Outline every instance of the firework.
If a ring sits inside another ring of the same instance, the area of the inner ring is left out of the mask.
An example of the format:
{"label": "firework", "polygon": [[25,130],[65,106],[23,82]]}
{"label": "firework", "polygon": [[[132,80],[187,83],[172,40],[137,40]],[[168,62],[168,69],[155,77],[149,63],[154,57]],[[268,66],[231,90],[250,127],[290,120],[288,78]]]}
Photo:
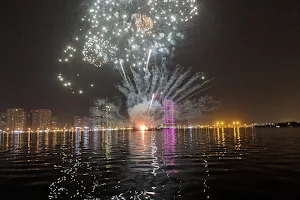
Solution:
{"label": "firework", "polygon": [[136,18],[136,22],[135,22],[137,30],[140,32],[147,34],[151,34],[151,31],[153,27],[153,22],[151,18],[146,16],[147,15],[138,14]]}
{"label": "firework", "polygon": [[181,30],[188,20],[198,13],[195,0],[173,0],[169,1],[153,0],[133,0],[129,1],[119,0],[86,0],[84,6],[84,15],[81,20],[83,25],[79,28],[79,34],[74,38],[73,45],[69,45],[63,52],[63,55],[60,61],[70,63],[75,56],[79,54],[82,59],[87,62],[96,66],[101,66],[105,63],[112,63],[113,66],[118,66],[119,61],[122,60],[133,67],[144,67],[147,61],[147,54],[150,49],[157,54],[168,54],[175,41],[183,37]]}
{"label": "firework", "polygon": [[148,115],[151,109],[152,105],[155,95],[154,92],[152,96],[152,97],[149,108],[148,113]]}
{"label": "firework", "polygon": [[[155,66],[144,71],[143,73],[137,72],[133,69],[131,69],[132,74],[132,78],[128,77],[124,79],[122,85],[117,85],[118,90],[124,94],[127,100],[127,105],[130,117],[132,122],[138,124],[147,121],[148,123],[156,125],[160,123],[163,115],[162,110],[162,103],[164,98],[167,98],[173,101],[175,105],[176,117],[182,119],[193,117],[200,114],[204,111],[208,110],[212,101],[211,97],[205,96],[200,96],[200,94],[209,88],[208,83],[210,83],[211,79],[207,80],[203,79],[203,73],[198,73],[192,74],[191,68],[185,71],[183,67],[177,66],[172,72],[166,68],[164,63],[160,66]],[[151,105],[151,111],[149,108]]]}
{"label": "firework", "polygon": [[[200,72],[191,76],[191,69],[184,71],[182,67],[178,67],[172,72],[166,69],[166,64],[149,69],[150,58],[159,58],[170,54],[174,47],[176,41],[183,38],[182,31],[189,20],[198,14],[198,10],[196,0],[172,0],[168,1],[154,0],[132,0],[128,1],[120,0],[87,0],[85,4],[84,15],[81,20],[82,24],[78,36],[74,37],[73,45],[69,45],[64,51],[60,62],[65,62],[70,63],[77,54],[82,58],[82,60],[99,67],[106,64],[119,68],[123,79],[123,84],[116,87],[126,96],[129,113],[134,113],[138,120],[142,120],[145,115],[150,122],[155,124],[162,114],[162,99],[166,97],[174,101],[177,114],[190,114],[204,110],[203,105],[207,98],[197,98],[200,92],[207,89],[205,86],[210,80],[205,80]],[[59,79],[66,87],[70,87],[69,82],[60,74]],[[131,75],[125,75],[128,70],[124,68],[130,66]],[[152,94],[155,94],[155,98],[150,99]],[[79,90],[78,93],[81,94],[85,91]],[[131,116],[132,121],[136,121],[133,116]]]}
{"label": "firework", "polygon": [[[70,68],[72,67],[68,68],[67,67],[68,72],[66,74],[68,75],[63,75],[63,73],[59,73],[57,77],[59,82],[61,83],[64,88],[70,91],[74,94],[82,95],[89,91],[93,89],[95,89],[96,85],[94,83],[90,82],[83,85],[79,83],[82,82],[80,79],[80,75],[77,73],[71,73],[73,72],[75,68]],[[84,81],[85,83],[86,81],[86,80]]]}

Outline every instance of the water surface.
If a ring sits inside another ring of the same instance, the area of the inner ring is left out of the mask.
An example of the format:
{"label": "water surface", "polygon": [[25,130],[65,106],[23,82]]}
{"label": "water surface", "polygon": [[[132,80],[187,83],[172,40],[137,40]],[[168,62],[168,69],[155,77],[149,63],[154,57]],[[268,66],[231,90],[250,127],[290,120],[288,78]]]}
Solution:
{"label": "water surface", "polygon": [[0,133],[0,199],[133,199],[279,199],[299,199],[300,195],[298,189],[300,182],[300,129],[289,128],[275,129],[277,128],[247,129],[234,129],[168,130],[148,132],[84,132],[62,133],[18,133],[12,134]]}

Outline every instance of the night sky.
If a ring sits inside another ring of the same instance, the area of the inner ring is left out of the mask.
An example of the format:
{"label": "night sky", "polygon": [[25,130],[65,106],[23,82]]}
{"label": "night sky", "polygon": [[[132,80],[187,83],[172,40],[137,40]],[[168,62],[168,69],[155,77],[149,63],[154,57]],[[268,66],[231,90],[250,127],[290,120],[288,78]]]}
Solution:
{"label": "night sky", "polygon": [[[218,120],[223,120],[229,122],[236,120],[243,122],[258,122],[292,120],[300,120],[300,0],[202,0],[199,15],[189,23],[185,33],[186,39],[178,42],[175,54],[174,62],[187,66],[193,66],[194,71],[203,71],[210,77],[215,77],[210,94],[221,102],[216,112],[198,119],[203,122],[214,122]],[[12,0],[1,2],[1,34],[0,85],[1,89],[0,98],[0,112],[13,107],[21,107],[27,109],[50,108],[55,116],[70,117],[74,115],[88,115],[89,98],[93,96],[112,97],[121,94],[113,87],[119,79],[119,72],[108,67],[98,68],[88,66],[84,68],[83,78],[93,76],[93,80],[97,80],[95,90],[81,96],[74,95],[64,89],[58,81],[56,76],[60,67],[58,60],[62,50],[72,37],[79,15],[79,0]]]}

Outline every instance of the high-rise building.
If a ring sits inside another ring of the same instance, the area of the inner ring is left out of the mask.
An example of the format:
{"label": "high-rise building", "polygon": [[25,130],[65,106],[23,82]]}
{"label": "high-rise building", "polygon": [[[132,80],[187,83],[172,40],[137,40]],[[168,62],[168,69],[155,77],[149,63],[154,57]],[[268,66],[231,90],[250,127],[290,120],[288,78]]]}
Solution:
{"label": "high-rise building", "polygon": [[114,124],[113,118],[114,119],[115,119],[118,111],[116,108],[116,106],[111,103],[109,103],[107,99],[99,98],[93,98],[91,101],[90,111],[91,121],[91,128],[94,129],[100,129],[113,128]]}
{"label": "high-rise building", "polygon": [[6,122],[7,120],[7,113],[0,113],[0,121]]}
{"label": "high-rise building", "polygon": [[19,130],[24,130],[25,128],[25,114],[24,109],[20,108],[14,108],[12,109],[8,109],[7,112],[7,121],[6,128],[10,130],[10,131]]}
{"label": "high-rise building", "polygon": [[0,130],[6,130],[7,115],[6,113],[0,113]]}
{"label": "high-rise building", "polygon": [[89,128],[90,126],[90,118],[87,116],[83,116],[82,119],[82,127],[85,128]]}
{"label": "high-rise building", "polygon": [[85,129],[89,128],[89,123],[90,125],[89,120],[90,122],[89,118],[90,117],[84,116],[74,116],[73,120],[73,124],[74,128],[78,128]]}
{"label": "high-rise building", "polygon": [[39,109],[38,111],[39,115],[38,119],[39,127],[37,127],[41,130],[43,130],[50,129],[51,121],[51,110],[47,109]]}
{"label": "high-rise building", "polygon": [[27,129],[31,129],[33,131],[37,131],[39,127],[39,111],[37,110],[31,110],[27,112],[26,123],[26,125]]}
{"label": "high-rise building", "polygon": [[57,128],[62,130],[65,129],[69,129],[73,126],[71,124],[62,120],[59,120],[57,123]]}
{"label": "high-rise building", "polygon": [[50,129],[53,130],[60,128],[58,126],[58,121],[57,117],[53,116],[51,118],[50,125]]}
{"label": "high-rise building", "polygon": [[74,128],[81,128],[82,124],[82,117],[80,116],[74,116],[73,119],[73,124]]}
{"label": "high-rise building", "polygon": [[163,103],[164,119],[164,125],[169,126],[174,126],[175,124],[175,120],[174,115],[175,117],[174,103],[173,101],[166,98],[165,98]]}

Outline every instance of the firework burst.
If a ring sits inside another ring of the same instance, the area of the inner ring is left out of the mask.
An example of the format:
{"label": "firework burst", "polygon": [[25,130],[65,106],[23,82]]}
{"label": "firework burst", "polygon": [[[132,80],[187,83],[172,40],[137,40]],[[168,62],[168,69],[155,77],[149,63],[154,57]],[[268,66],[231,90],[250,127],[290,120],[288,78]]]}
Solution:
{"label": "firework burst", "polygon": [[[155,0],[86,0],[84,6],[84,15],[81,20],[82,21],[79,35],[74,38],[73,45],[69,45],[63,52],[60,62],[71,63],[74,57],[79,56],[83,61],[99,67],[105,64],[116,67],[120,70],[123,80],[122,84],[116,87],[124,94],[127,100],[127,105],[132,121],[140,120],[146,117],[153,125],[162,119],[162,100],[166,97],[174,102],[176,106],[176,115],[193,116],[198,114],[207,109],[208,102],[212,102],[209,97],[199,97],[200,93],[208,89],[206,86],[210,81],[205,79],[202,73],[192,74],[191,69],[185,70],[179,66],[172,71],[166,68],[164,61],[161,66],[148,67],[150,59],[154,57],[159,58],[169,55],[174,48],[176,41],[183,38],[182,31],[189,20],[198,14],[198,10],[196,0],[171,0],[167,1]],[[60,73],[59,80],[67,87],[71,87],[68,81]],[[82,89],[77,92],[82,95]],[[130,76],[125,74],[130,71]]]}
{"label": "firework burst", "polygon": [[123,78],[122,84],[117,85],[118,90],[125,95],[127,101],[127,105],[130,117],[133,123],[138,124],[142,122],[147,122],[154,125],[161,123],[163,114],[162,103],[164,98],[167,98],[173,101],[175,105],[176,116],[185,119],[195,117],[196,115],[200,115],[205,111],[209,110],[213,102],[210,96],[199,96],[210,87],[208,85],[212,79],[206,79],[203,73],[192,73],[190,67],[187,71],[182,67],[178,65],[173,71],[167,69],[164,61],[161,66],[156,66],[144,70],[143,73],[137,72],[133,69],[131,69],[132,77]]}
{"label": "firework burst", "polygon": [[136,22],[135,22],[137,30],[140,32],[144,33],[145,34],[151,34],[151,31],[153,27],[153,22],[151,18],[146,16],[147,15],[144,15],[138,14],[136,18]]}
{"label": "firework burst", "polygon": [[122,60],[133,67],[143,67],[147,59],[147,54],[150,49],[158,54],[168,54],[172,46],[174,46],[176,40],[183,38],[180,30],[193,16],[197,14],[197,6],[195,0],[173,0],[169,1],[153,0],[133,0],[129,1],[119,0],[86,0],[84,8],[84,15],[81,20],[82,24],[79,35],[74,38],[73,45],[69,45],[63,52],[60,62],[71,62],[76,53],[85,61],[99,67],[106,63],[110,63],[114,66],[118,66],[119,60]]}

